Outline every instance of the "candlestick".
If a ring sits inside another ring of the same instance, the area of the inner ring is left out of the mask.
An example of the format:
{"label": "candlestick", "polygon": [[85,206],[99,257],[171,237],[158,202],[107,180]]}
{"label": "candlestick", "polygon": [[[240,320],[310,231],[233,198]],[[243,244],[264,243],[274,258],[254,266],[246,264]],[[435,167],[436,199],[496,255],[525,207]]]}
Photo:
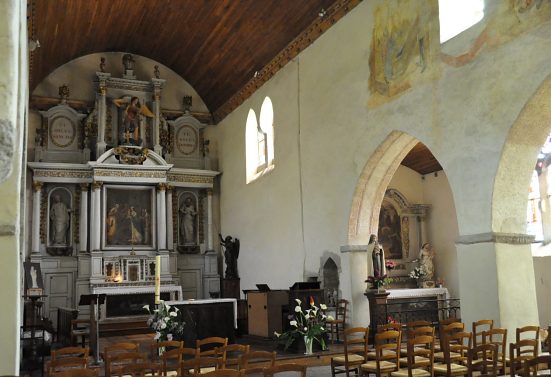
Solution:
{"label": "candlestick", "polygon": [[160,304],[160,283],[161,261],[160,256],[156,256],[155,261],[155,303],[156,305]]}

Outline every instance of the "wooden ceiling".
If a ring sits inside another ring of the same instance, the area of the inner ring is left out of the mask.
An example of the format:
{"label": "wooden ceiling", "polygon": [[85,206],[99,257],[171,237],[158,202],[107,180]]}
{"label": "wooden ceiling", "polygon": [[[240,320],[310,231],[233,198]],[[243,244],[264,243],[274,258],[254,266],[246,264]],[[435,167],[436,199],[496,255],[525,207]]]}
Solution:
{"label": "wooden ceiling", "polygon": [[419,143],[415,145],[403,160],[401,164],[414,170],[423,175],[443,170],[442,166],[440,164],[430,151],[423,143],[419,142]]}
{"label": "wooden ceiling", "polygon": [[202,98],[218,121],[241,103],[278,70],[357,4],[359,0],[32,0],[29,3],[29,35],[40,41],[41,46],[31,54],[31,90],[56,68],[74,59],[91,53],[121,51],[146,56],[169,67],[190,83]]}

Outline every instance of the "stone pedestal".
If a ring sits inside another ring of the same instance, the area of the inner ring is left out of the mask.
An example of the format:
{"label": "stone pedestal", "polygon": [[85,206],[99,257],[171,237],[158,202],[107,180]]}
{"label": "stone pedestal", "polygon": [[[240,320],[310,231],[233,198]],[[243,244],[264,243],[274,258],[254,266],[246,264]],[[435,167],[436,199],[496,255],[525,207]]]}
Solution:
{"label": "stone pedestal", "polygon": [[385,304],[387,303],[387,298],[391,293],[383,290],[379,292],[377,289],[368,289],[364,294],[367,298],[369,302],[370,323],[369,325],[370,329],[369,334],[369,342],[372,343],[375,335],[377,331],[377,325],[383,324],[387,323],[386,322]]}
{"label": "stone pedestal", "polygon": [[240,298],[240,279],[238,278],[234,278],[228,279],[224,278],[223,280],[222,278],[222,297],[225,298],[235,298],[239,300]]}

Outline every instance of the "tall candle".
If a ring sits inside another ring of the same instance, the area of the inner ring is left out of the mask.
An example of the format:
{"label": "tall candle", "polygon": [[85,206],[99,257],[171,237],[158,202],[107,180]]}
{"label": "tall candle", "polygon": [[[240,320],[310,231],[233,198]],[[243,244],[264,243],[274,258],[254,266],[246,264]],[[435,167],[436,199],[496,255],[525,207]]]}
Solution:
{"label": "tall candle", "polygon": [[160,281],[161,283],[160,277],[161,267],[161,261],[160,256],[156,256],[155,263],[155,304],[160,304]]}

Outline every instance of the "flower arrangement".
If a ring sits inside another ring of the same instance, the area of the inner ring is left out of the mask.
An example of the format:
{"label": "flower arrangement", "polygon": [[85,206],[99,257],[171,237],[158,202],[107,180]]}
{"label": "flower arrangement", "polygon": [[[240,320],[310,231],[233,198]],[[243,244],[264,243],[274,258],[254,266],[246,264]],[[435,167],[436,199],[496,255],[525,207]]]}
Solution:
{"label": "flower arrangement", "polygon": [[309,302],[310,308],[304,311],[303,312],[301,305],[301,300],[296,299],[297,304],[294,309],[294,315],[289,316],[291,329],[288,331],[281,334],[274,332],[274,335],[282,342],[284,342],[286,350],[292,345],[294,341],[302,337],[315,340],[320,344],[322,349],[326,350],[326,345],[324,337],[327,332],[326,322],[333,320],[333,317],[325,314],[327,307],[325,304],[320,304],[319,309],[315,304],[313,297],[311,295]]}
{"label": "flower arrangement", "polygon": [[147,322],[148,326],[155,331],[155,335],[154,339],[158,341],[169,341],[180,338],[182,337],[185,323],[181,318],[181,314],[178,309],[167,304],[163,301],[161,301],[157,309],[154,309],[152,313],[148,304],[143,307],[152,315]]}
{"label": "flower arrangement", "polygon": [[396,268],[398,264],[394,261],[390,260],[386,260],[385,262],[385,266],[387,270],[392,270]]}
{"label": "flower arrangement", "polygon": [[368,276],[366,282],[371,284],[371,289],[379,289],[386,285],[390,284],[393,280],[385,274],[386,275],[376,276]]}
{"label": "flower arrangement", "polygon": [[425,276],[426,276],[426,273],[423,267],[419,266],[417,267],[416,267],[409,273],[409,277],[418,281],[419,280]]}

